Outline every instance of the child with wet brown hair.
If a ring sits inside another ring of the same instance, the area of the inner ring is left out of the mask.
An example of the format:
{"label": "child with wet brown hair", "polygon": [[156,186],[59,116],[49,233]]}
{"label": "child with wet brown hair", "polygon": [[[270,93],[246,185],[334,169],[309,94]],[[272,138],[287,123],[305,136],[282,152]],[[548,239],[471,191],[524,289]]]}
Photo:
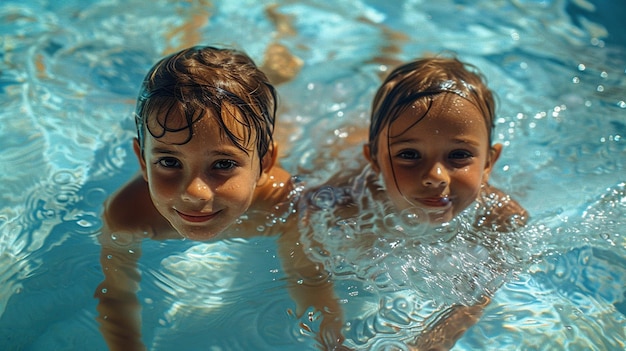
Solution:
{"label": "child with wet brown hair", "polygon": [[277,146],[273,138],[277,101],[276,91],[265,75],[246,54],[240,51],[207,46],[188,48],[168,56],[157,62],[147,74],[141,88],[135,114],[137,135],[132,145],[142,171],[105,202],[104,225],[99,240],[102,246],[101,263],[105,279],[96,290],[101,330],[111,350],[145,350],[141,338],[141,309],[136,294],[139,288],[140,273],[137,268],[143,240],[187,239],[200,241],[278,235],[278,249],[286,274],[289,278],[288,287],[297,304],[297,314],[301,315],[311,306],[320,311],[324,317],[320,333],[321,342],[328,346],[340,344],[341,311],[336,305],[332,285],[318,266],[309,261],[303,253],[296,226],[289,221],[299,194],[289,173],[277,165]]}
{"label": "child with wet brown hair", "polygon": [[[479,207],[471,221],[474,230],[497,233],[506,233],[522,226],[527,221],[527,212],[515,201],[499,190],[489,185],[488,181],[502,150],[502,145],[492,141],[495,115],[495,103],[494,98],[483,77],[474,67],[455,58],[431,57],[408,62],[392,70],[382,83],[373,99],[368,141],[362,148],[367,163],[362,167],[340,172],[322,185],[307,192],[303,223],[313,252],[323,259],[350,251],[354,245],[364,248],[360,254],[352,254],[355,261],[374,253],[367,248],[374,247],[377,240],[386,234],[380,231],[400,231],[407,240],[426,245],[433,242],[450,240],[450,231],[440,229],[460,216],[466,209]],[[466,328],[475,323],[491,296],[485,295],[477,298],[478,303],[468,306],[456,305],[434,325],[426,329],[414,342],[418,349],[450,348]],[[328,244],[327,238],[342,227],[350,228],[345,236],[351,242]],[[332,218],[331,229],[312,229],[325,218]],[[390,218],[400,218],[389,227],[386,221]],[[470,287],[472,282],[462,283]]]}

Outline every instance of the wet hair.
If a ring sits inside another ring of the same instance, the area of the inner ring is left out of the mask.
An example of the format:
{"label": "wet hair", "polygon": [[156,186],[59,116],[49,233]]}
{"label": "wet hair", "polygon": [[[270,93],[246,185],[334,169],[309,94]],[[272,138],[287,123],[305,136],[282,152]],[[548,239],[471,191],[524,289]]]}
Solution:
{"label": "wet hair", "polygon": [[[214,118],[223,132],[238,148],[247,153],[255,142],[260,161],[273,146],[273,134],[277,104],[277,94],[267,77],[245,53],[232,49],[218,48],[210,46],[195,46],[170,55],[162,59],[153,66],[144,79],[137,102],[135,113],[135,120],[140,148],[143,157],[145,142],[145,131],[157,139],[171,132],[187,132],[178,144],[185,144],[192,139],[194,132],[194,124],[206,116]],[[236,133],[240,126],[243,132]]]}
{"label": "wet hair", "polygon": [[445,93],[453,93],[467,100],[476,106],[484,117],[489,136],[489,142],[491,146],[491,133],[494,127],[495,102],[493,94],[486,85],[486,80],[474,66],[462,62],[455,58],[435,57],[437,58],[424,58],[404,64],[394,69],[386,78],[377,92],[373,101],[369,135],[370,155],[375,158],[378,147],[378,142],[382,129],[389,126],[408,108],[413,105],[419,105],[425,113],[413,123],[417,123],[427,115],[435,96]]}

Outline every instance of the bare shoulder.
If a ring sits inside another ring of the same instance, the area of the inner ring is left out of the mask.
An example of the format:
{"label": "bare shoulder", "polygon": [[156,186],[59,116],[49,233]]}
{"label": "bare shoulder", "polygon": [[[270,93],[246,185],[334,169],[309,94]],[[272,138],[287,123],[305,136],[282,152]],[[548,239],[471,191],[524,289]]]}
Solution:
{"label": "bare shoulder", "polygon": [[251,205],[250,209],[255,210],[270,210],[275,206],[289,200],[289,196],[293,188],[291,176],[288,172],[279,166],[276,166],[271,169],[268,181],[256,188],[253,201]]}
{"label": "bare shoulder", "polygon": [[169,224],[158,212],[154,206],[150,197],[148,186],[144,179],[138,174],[105,201],[103,219],[109,231],[114,232],[127,232],[148,233],[148,236],[155,238],[164,234],[172,230]]}
{"label": "bare shoulder", "polygon": [[486,183],[485,188],[485,195],[482,200],[484,206],[486,210],[485,214],[481,219],[483,225],[488,225],[497,230],[503,232],[513,231],[517,228],[522,227],[526,224],[529,218],[529,214],[522,205],[501,190]]}
{"label": "bare shoulder", "polygon": [[255,190],[253,200],[245,214],[237,222],[232,224],[226,233],[226,237],[233,238],[249,238],[257,236],[271,236],[282,233],[287,230],[287,217],[290,217],[291,210],[294,205],[294,194],[295,186],[291,176],[288,172],[278,166],[273,166],[270,172],[268,181],[258,186]]}

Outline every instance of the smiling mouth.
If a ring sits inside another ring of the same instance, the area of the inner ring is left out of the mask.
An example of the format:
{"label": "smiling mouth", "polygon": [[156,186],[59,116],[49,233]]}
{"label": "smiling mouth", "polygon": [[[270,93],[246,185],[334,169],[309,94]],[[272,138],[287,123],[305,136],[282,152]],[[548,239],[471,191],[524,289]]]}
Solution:
{"label": "smiling mouth", "polygon": [[214,218],[220,211],[204,214],[187,214],[177,211],[176,211],[179,216],[184,220],[188,222],[195,223],[202,223],[210,220]]}
{"label": "smiling mouth", "polygon": [[443,209],[449,207],[452,203],[450,198],[448,197],[432,197],[428,198],[422,198],[416,199],[417,201],[423,205],[428,208],[439,209]]}

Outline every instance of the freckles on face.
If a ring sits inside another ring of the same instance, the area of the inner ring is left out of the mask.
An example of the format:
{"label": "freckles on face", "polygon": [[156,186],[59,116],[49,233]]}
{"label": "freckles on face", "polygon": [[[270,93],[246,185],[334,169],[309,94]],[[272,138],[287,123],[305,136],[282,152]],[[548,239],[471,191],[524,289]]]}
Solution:
{"label": "freckles on face", "polygon": [[[260,164],[258,154],[253,150],[241,150],[226,136],[212,116],[207,115],[194,124],[193,135],[187,143],[179,144],[186,138],[180,133],[189,133],[188,129],[178,132],[167,132],[161,138],[156,138],[147,133],[145,144],[145,174],[149,185],[150,193],[154,206],[178,233],[184,237],[194,240],[207,240],[219,235],[247,211],[254,199],[254,193],[260,177]],[[243,137],[241,129],[231,128],[236,136]]]}
{"label": "freckles on face", "polygon": [[381,132],[375,157],[390,200],[399,211],[416,207],[430,214],[431,221],[438,222],[449,221],[466,208],[477,199],[483,181],[490,172],[489,151],[489,132],[484,118],[478,108],[468,101],[451,93],[444,93],[434,97],[432,104],[427,112],[418,108],[408,108],[389,126],[384,128]]}

